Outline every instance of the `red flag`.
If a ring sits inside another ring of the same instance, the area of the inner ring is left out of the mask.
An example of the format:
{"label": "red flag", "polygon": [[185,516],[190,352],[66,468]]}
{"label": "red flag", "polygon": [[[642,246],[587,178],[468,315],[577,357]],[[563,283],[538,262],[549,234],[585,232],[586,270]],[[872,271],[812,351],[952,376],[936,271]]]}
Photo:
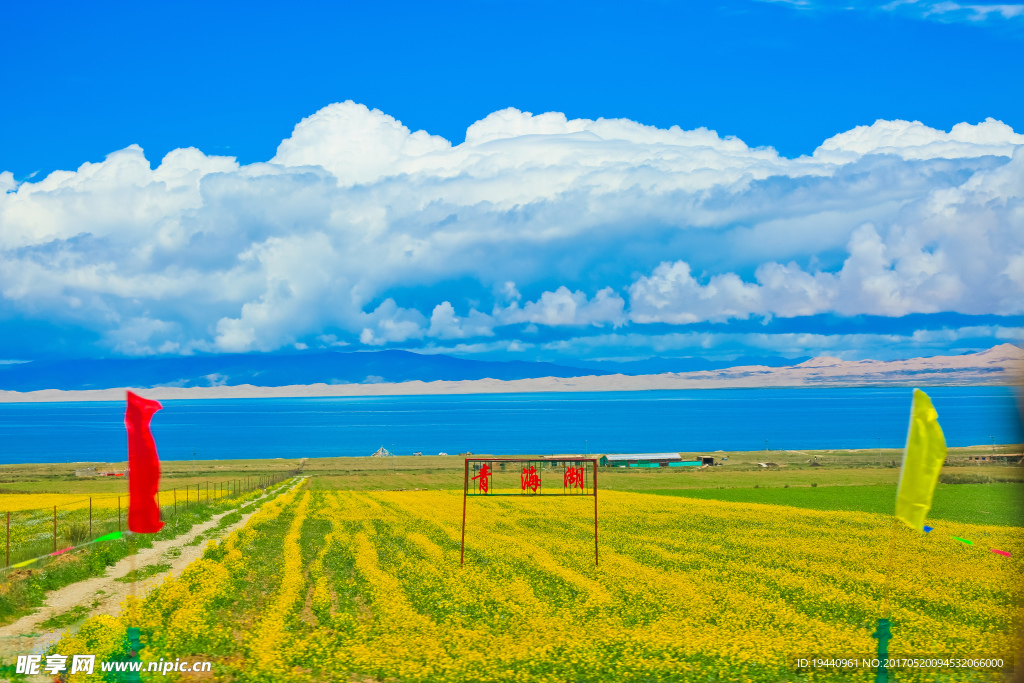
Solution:
{"label": "red flag", "polygon": [[128,521],[129,530],[139,533],[154,533],[163,528],[157,498],[160,475],[160,466],[155,443],[150,431],[150,422],[153,414],[163,408],[159,402],[145,399],[128,390],[125,419],[128,441],[129,498]]}

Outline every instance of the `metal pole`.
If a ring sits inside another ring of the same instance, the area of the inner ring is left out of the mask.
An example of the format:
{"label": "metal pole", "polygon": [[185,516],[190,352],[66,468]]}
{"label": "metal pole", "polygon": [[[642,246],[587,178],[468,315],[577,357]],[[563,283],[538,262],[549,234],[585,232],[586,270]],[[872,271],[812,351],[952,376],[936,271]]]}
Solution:
{"label": "metal pole", "polygon": [[120,496],[118,496],[118,529],[119,533],[122,530],[121,525],[121,515]]}
{"label": "metal pole", "polygon": [[464,544],[466,520],[466,507],[468,488],[468,459],[464,461],[464,499],[462,523],[462,535],[460,551],[460,566],[463,566],[464,560]]}
{"label": "metal pole", "polygon": [[54,505],[53,510],[53,551],[56,552],[57,550],[57,516],[56,505]]}
{"label": "metal pole", "polygon": [[598,518],[597,495],[597,461],[594,459],[594,489],[593,493],[594,497],[594,515],[595,537],[595,567],[597,567],[599,562],[598,551]]}
{"label": "metal pole", "polygon": [[176,488],[173,489],[174,505],[174,514],[176,517]]}
{"label": "metal pole", "polygon": [[10,512],[8,511],[6,515],[6,566],[10,566]]}
{"label": "metal pole", "polygon": [[92,524],[92,499],[90,496],[89,501],[89,537],[91,541],[93,533]]}

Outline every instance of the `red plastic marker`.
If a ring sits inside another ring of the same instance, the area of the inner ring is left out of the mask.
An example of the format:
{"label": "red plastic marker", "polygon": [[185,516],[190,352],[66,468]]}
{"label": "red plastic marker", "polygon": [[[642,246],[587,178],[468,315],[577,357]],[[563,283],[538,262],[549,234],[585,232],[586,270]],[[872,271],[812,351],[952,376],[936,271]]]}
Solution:
{"label": "red plastic marker", "polygon": [[1011,557],[1012,556],[1011,552],[999,550],[997,549],[989,549],[994,553],[1007,557]]}

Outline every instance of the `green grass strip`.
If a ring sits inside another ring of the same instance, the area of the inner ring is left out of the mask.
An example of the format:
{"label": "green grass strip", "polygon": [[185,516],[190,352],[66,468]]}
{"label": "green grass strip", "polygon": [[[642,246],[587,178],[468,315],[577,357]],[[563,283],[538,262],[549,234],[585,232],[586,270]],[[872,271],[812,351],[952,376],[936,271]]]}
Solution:
{"label": "green grass strip", "polygon": [[[896,485],[830,486],[822,485],[814,488],[800,486],[760,488],[654,489],[646,493],[731,502],[783,505],[814,510],[864,512],[892,515],[895,507]],[[929,524],[934,526],[934,520],[940,520],[988,525],[1024,527],[1024,485],[1012,483],[938,485],[935,491],[932,508],[928,515]]]}

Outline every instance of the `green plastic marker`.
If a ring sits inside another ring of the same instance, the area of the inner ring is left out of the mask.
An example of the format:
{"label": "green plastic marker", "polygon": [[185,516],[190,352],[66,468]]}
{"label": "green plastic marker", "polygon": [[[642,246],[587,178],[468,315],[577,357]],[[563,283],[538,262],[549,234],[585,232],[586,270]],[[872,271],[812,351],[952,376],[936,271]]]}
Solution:
{"label": "green plastic marker", "polygon": [[879,665],[876,671],[875,683],[888,683],[889,680],[888,673],[885,663],[888,658],[888,643],[892,638],[889,619],[885,618],[880,618],[877,623],[877,631],[871,635],[878,640],[877,656],[879,661]]}
{"label": "green plastic marker", "polygon": [[122,538],[122,532],[113,532],[97,538],[92,542],[101,542],[105,541],[118,540]]}
{"label": "green plastic marker", "polygon": [[[129,653],[128,662],[136,662],[140,661],[139,651],[142,646],[140,640],[140,629],[136,627],[130,627],[126,629],[126,634],[129,641]],[[128,672],[124,680],[128,682],[141,681],[141,678],[138,672],[133,670]]]}
{"label": "green plastic marker", "polygon": [[956,540],[968,545],[973,545],[973,542],[969,540],[965,539],[959,537],[951,536],[952,539]]}

